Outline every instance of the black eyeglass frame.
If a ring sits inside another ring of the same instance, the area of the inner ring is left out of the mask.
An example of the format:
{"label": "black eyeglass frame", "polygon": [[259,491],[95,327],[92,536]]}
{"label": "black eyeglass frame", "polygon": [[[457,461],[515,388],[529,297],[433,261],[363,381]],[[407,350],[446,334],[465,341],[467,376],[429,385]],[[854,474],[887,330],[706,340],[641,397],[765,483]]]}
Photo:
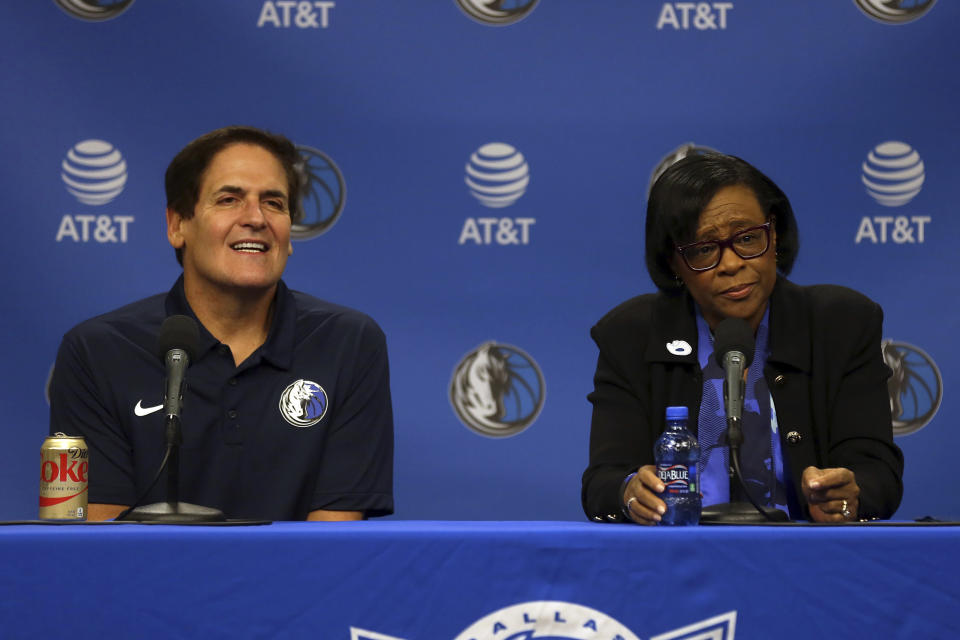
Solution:
{"label": "black eyeglass frame", "polygon": [[[737,256],[744,260],[748,260],[758,258],[766,254],[770,247],[770,226],[774,221],[770,220],[765,223],[744,229],[733,234],[724,240],[713,240],[690,243],[685,245],[675,247],[686,266],[693,271],[700,272],[708,271],[717,267],[720,263],[722,259],[724,250],[728,248],[734,252]],[[734,243],[735,239],[744,234],[762,229],[765,235],[766,246],[760,253],[750,256],[744,256],[739,253],[735,247]],[[719,248],[716,261],[712,266],[697,268],[692,266],[683,251],[703,245],[717,245]]]}

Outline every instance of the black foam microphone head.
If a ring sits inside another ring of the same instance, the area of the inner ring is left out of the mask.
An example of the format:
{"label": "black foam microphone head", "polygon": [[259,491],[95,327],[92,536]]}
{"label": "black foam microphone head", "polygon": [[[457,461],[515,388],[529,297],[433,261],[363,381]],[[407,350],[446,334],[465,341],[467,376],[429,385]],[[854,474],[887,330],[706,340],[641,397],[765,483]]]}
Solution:
{"label": "black foam microphone head", "polygon": [[724,355],[732,351],[738,351],[744,354],[745,360],[745,366],[749,366],[754,354],[755,342],[753,332],[747,322],[738,318],[726,318],[717,325],[714,331],[714,357],[722,369],[724,365],[723,359]]}
{"label": "black foam microphone head", "polygon": [[166,318],[163,323],[158,336],[158,356],[164,361],[167,353],[173,349],[180,349],[186,352],[190,361],[194,360],[199,349],[200,338],[198,325],[194,319],[185,315],[173,315]]}

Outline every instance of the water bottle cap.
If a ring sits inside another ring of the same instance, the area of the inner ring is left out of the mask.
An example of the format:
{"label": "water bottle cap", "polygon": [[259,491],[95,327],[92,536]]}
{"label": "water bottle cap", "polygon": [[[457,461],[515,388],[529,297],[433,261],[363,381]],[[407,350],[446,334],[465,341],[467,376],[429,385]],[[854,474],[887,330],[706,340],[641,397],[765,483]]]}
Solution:
{"label": "water bottle cap", "polygon": [[666,420],[676,420],[681,419],[686,420],[688,417],[688,408],[685,406],[671,406],[666,408]]}

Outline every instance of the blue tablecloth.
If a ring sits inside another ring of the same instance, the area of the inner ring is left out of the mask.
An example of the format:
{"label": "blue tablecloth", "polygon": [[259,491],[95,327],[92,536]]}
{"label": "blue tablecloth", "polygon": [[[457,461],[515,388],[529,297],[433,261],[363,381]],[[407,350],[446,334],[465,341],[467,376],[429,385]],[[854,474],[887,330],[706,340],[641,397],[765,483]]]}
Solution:
{"label": "blue tablecloth", "polygon": [[282,523],[245,527],[130,525],[0,526],[0,637],[91,637],[318,638],[336,640],[525,640],[541,639],[615,640],[694,638],[960,638],[960,527],[841,526],[837,527],[727,527],[657,528],[565,522],[463,522],[377,521],[354,523]]}

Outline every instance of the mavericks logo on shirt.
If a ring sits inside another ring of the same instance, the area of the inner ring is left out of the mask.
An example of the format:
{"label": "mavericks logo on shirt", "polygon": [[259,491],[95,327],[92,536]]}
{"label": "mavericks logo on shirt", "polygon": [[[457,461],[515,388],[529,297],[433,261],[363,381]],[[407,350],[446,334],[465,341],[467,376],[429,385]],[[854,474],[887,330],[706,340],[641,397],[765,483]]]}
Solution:
{"label": "mavericks logo on shirt", "polygon": [[296,427],[310,427],[319,422],[325,415],[328,404],[328,398],[323,388],[316,382],[300,379],[286,387],[280,397],[279,408],[281,414],[287,422]]}

